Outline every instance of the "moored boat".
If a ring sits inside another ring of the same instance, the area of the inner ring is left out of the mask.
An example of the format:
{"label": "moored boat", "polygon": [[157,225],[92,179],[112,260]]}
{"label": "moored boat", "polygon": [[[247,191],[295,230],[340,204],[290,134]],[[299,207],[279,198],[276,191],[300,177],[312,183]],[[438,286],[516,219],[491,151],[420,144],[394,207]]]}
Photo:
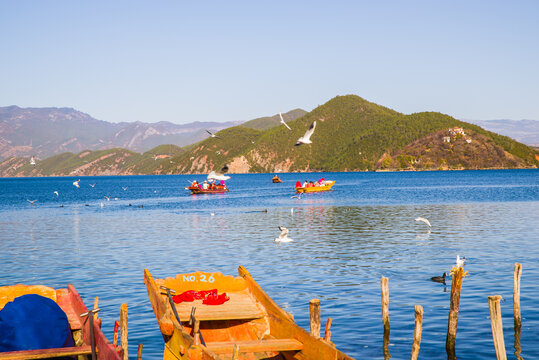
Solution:
{"label": "moored boat", "polygon": [[272,178],[272,182],[275,183],[282,183],[282,180],[276,175]]}
{"label": "moored boat", "polygon": [[219,273],[198,272],[178,275],[164,279],[154,279],[149,271],[145,269],[145,281],[152,306],[165,342],[164,353],[164,360],[227,359],[266,359],[279,360],[292,359],[315,360],[347,360],[352,358],[335,348],[332,342],[310,334],[294,322],[293,316],[282,309],[267,295],[244,268],[239,266],[239,277],[225,276]]}
{"label": "moored boat", "polygon": [[335,183],[335,181],[329,180],[325,180],[324,185],[322,186],[317,186],[305,187],[301,186],[299,187],[295,186],[295,191],[299,193],[318,192],[329,191]]}
{"label": "moored boat", "polygon": [[[0,352],[0,359],[36,359],[75,356],[80,356],[102,360],[120,360],[122,353],[119,347],[110,343],[101,330],[101,319],[97,317],[98,308],[89,312],[73,285],[69,284],[66,289],[59,289],[38,285],[26,285],[19,284],[0,287],[0,310],[11,302],[19,301],[19,297],[32,294],[41,296],[33,299],[47,298],[46,302],[54,301],[65,314],[69,325],[67,346],[50,348],[10,351]],[[33,309],[41,316],[39,309]]]}

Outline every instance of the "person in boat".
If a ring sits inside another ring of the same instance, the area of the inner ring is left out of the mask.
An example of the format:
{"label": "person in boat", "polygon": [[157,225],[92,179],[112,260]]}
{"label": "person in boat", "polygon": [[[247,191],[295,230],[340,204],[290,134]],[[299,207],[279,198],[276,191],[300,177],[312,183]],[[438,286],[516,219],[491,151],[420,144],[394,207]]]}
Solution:
{"label": "person in boat", "polygon": [[314,187],[314,183],[311,181],[310,180],[308,187]]}
{"label": "person in boat", "polygon": [[305,180],[302,187],[304,188],[308,187],[308,183],[307,180]]}
{"label": "person in boat", "polygon": [[298,188],[302,187],[301,182],[299,181],[297,181],[295,187]]}
{"label": "person in boat", "polygon": [[197,181],[196,180],[192,182],[191,186],[194,187],[198,187],[198,185],[199,185]]}
{"label": "person in boat", "polygon": [[315,181],[314,186],[315,187],[319,187],[320,185],[318,181]]}
{"label": "person in boat", "polygon": [[320,186],[324,186],[326,185],[325,182],[325,178],[321,178],[319,181]]}
{"label": "person in boat", "polygon": [[202,187],[203,190],[207,190],[209,186],[208,182],[205,180]]}

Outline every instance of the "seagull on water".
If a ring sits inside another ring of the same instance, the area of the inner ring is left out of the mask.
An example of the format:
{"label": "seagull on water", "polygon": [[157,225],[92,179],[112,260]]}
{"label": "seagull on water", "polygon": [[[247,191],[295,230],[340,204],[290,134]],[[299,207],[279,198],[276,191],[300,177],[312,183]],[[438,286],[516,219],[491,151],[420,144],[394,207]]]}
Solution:
{"label": "seagull on water", "polygon": [[56,194],[57,198],[59,195],[58,191],[55,191],[52,193]]}
{"label": "seagull on water", "polygon": [[289,230],[287,228],[279,226],[279,230],[281,230],[281,232],[278,238],[275,238],[274,241],[279,243],[279,245],[282,243],[292,242],[294,240],[288,237]]}
{"label": "seagull on water", "polygon": [[219,172],[213,171],[210,172],[207,177],[208,180],[226,180],[230,179],[230,176],[223,175],[228,172],[229,168],[227,164],[225,164],[221,169]]}
{"label": "seagull on water", "polygon": [[280,117],[280,122],[286,126],[290,131],[291,129],[286,123],[283,118],[281,113],[279,113]]}
{"label": "seagull on water", "polygon": [[425,223],[430,227],[431,227],[431,225],[428,219],[422,217],[418,217],[414,220],[417,221],[421,221]]}
{"label": "seagull on water", "polygon": [[461,267],[465,265],[466,258],[464,257],[460,258],[460,257],[458,254],[456,257],[456,265],[457,267]]}
{"label": "seagull on water", "polygon": [[212,138],[216,138],[220,139],[222,138],[218,136],[207,130],[205,130]]}
{"label": "seagull on water", "polygon": [[79,181],[80,183],[80,179],[78,180],[73,182],[73,185],[77,187],[78,188],[80,188]]}
{"label": "seagull on water", "polygon": [[316,121],[313,121],[313,122],[309,128],[304,135],[298,139],[296,144],[295,145],[295,146],[299,146],[303,144],[311,144],[312,142],[310,139],[310,138],[313,134],[316,126]]}
{"label": "seagull on water", "polygon": [[31,200],[27,199],[27,200],[31,205],[35,205],[33,204],[38,200]]}

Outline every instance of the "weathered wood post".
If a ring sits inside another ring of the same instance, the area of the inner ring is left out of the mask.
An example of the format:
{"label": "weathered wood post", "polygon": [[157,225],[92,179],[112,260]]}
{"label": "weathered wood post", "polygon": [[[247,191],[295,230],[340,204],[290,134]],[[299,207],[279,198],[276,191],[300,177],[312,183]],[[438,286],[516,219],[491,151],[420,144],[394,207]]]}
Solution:
{"label": "weathered wood post", "polygon": [[332,318],[328,318],[326,323],[324,335],[324,340],[329,341],[327,342],[331,341],[331,330]]}
{"label": "weathered wood post", "polygon": [[127,304],[123,303],[121,306],[120,322],[121,344],[122,353],[123,355],[122,359],[124,360],[128,360],[128,313]]}
{"label": "weathered wood post", "polygon": [[384,328],[383,343],[383,351],[384,359],[388,360],[391,356],[389,353],[389,343],[390,327],[388,306],[389,302],[389,297],[388,278],[382,277],[380,282],[381,290],[382,319]]}
{"label": "weathered wood post", "polygon": [[413,342],[411,356],[411,360],[417,360],[419,352],[421,339],[422,329],[423,313],[423,309],[421,305],[415,305],[415,325],[413,338]]}
{"label": "weathered wood post", "polygon": [[320,338],[321,319],[320,300],[318,299],[312,299],[309,304],[310,310],[310,334],[316,338]]}
{"label": "weathered wood post", "polygon": [[514,272],[514,286],[513,299],[514,321],[514,345],[515,351],[514,353],[517,359],[523,359],[520,355],[521,351],[520,339],[521,335],[521,321],[520,298],[520,282],[522,271],[522,265],[518,263],[515,263]]}
{"label": "weathered wood post", "polygon": [[506,354],[503,335],[503,328],[502,323],[500,303],[501,297],[499,294],[494,296],[489,296],[488,300],[493,338],[496,355],[497,360],[507,360]]}
{"label": "weathered wood post", "polygon": [[[98,297],[96,296],[94,300],[94,305],[93,309],[98,309],[98,305],[99,301]],[[98,318],[98,312],[94,312],[93,317],[94,315],[94,320],[97,320]]]}
{"label": "weathered wood post", "polygon": [[137,359],[137,360],[141,360],[142,359],[142,355],[143,345],[144,344],[140,343],[138,344]]}
{"label": "weathered wood post", "polygon": [[467,273],[465,273],[463,268],[459,266],[455,266],[451,271],[452,275],[452,279],[450,303],[450,310],[448,320],[448,329],[446,339],[446,351],[449,359],[451,360],[456,359],[455,348],[455,344],[459,311],[460,298],[462,282],[464,277]]}

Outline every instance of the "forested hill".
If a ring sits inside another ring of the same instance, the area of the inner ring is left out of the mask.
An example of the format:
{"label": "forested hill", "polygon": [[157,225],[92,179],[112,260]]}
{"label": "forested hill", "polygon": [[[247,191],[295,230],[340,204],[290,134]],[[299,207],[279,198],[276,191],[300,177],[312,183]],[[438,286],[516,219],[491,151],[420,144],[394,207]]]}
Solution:
{"label": "forested hill", "polygon": [[[103,161],[110,162],[107,174],[170,174],[207,173],[229,163],[230,173],[256,172],[414,170],[520,168],[535,168],[539,166],[538,154],[527,146],[511,139],[485,130],[478,126],[454,119],[450,116],[434,112],[424,112],[406,115],[367,101],[354,95],[336,97],[299,118],[287,122],[292,131],[281,125],[265,130],[259,130],[240,125],[221,130],[216,134],[221,138],[210,138],[183,148],[168,146],[153,149],[144,154],[125,152],[115,161],[115,155],[87,152],[69,155],[70,159],[62,169],[50,171],[53,161],[47,160],[29,166],[28,159],[16,165],[20,159],[8,159],[0,164],[0,176],[78,175],[99,174],[101,169],[79,161],[83,157],[99,159],[95,164]],[[316,126],[310,145],[293,146],[315,120]],[[123,149],[113,149],[118,153]]]}

